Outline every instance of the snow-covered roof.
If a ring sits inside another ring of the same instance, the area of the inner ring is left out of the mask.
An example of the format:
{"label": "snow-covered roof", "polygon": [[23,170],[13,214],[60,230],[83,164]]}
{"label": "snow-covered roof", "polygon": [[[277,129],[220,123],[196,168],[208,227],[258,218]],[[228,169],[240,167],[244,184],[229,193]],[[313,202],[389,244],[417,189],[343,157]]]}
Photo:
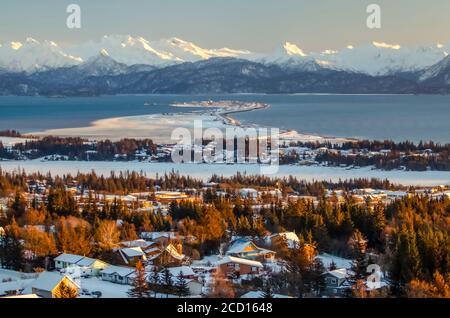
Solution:
{"label": "snow-covered roof", "polygon": [[143,239],[137,239],[137,240],[121,242],[120,244],[123,246],[131,248],[134,247],[138,247],[145,248],[153,244],[155,244],[154,243],[146,241]]}
{"label": "snow-covered roof", "polygon": [[241,258],[231,256],[227,256],[222,259],[222,260],[218,262],[219,265],[229,263],[234,263],[252,266],[263,268],[263,266],[261,262],[249,260]]}
{"label": "snow-covered roof", "polygon": [[134,247],[130,248],[122,248],[121,251],[128,257],[139,257],[145,255],[145,254],[140,247]]}
{"label": "snow-covered roof", "polygon": [[343,268],[342,269],[338,269],[326,272],[329,274],[339,279],[345,279],[347,276],[347,269]]}
{"label": "snow-covered roof", "polygon": [[190,276],[195,275],[195,274],[192,268],[188,266],[182,266],[180,267],[174,267],[168,268],[169,272],[174,276],[172,277],[177,277],[180,273],[181,271],[183,276]]}
{"label": "snow-covered roof", "polygon": [[275,236],[279,236],[287,240],[292,240],[290,241],[298,242],[300,241],[298,237],[295,232],[283,232],[281,233],[277,233],[272,235],[272,237]]}
{"label": "snow-covered roof", "polygon": [[63,253],[55,258],[54,260],[72,264],[75,264],[85,257],[79,255],[69,254]]}
{"label": "snow-covered roof", "polygon": [[[85,257],[76,263],[76,265],[84,267],[88,267],[95,263],[97,261],[99,261],[99,260],[91,258]],[[100,261],[100,262],[105,263],[101,261]]]}
{"label": "snow-covered roof", "polygon": [[135,269],[130,267],[127,267],[110,265],[101,271],[102,274],[105,274],[110,275],[116,273],[120,276],[124,277],[129,275],[135,272]]}
{"label": "snow-covered roof", "polygon": [[[258,298],[262,298],[264,297],[264,293],[261,291],[250,291],[240,297],[241,298],[250,298],[254,299]],[[293,298],[291,297],[286,295],[276,294],[272,294],[273,298]]]}
{"label": "snow-covered roof", "polygon": [[250,245],[254,245],[251,241],[247,241],[242,239],[237,239],[239,240],[234,241],[226,253],[227,254],[236,254],[244,252],[244,249]]}
{"label": "snow-covered roof", "polygon": [[179,253],[175,247],[171,244],[169,244],[165,249],[171,256],[179,260],[183,260],[185,257],[184,255]]}
{"label": "snow-covered roof", "polygon": [[234,241],[226,253],[227,255],[232,254],[237,254],[244,253],[246,248],[251,245],[261,253],[263,254],[268,253],[273,253],[273,251],[256,246],[252,241],[250,241],[243,239],[236,239],[238,240]]}
{"label": "snow-covered roof", "polygon": [[179,238],[178,233],[174,232],[142,232],[141,234],[141,238],[150,240],[154,240],[162,237],[172,239],[176,239],[178,236]]}
{"label": "snow-covered roof", "polygon": [[[35,288],[41,290],[47,291],[51,291],[66,277],[70,279],[68,276],[64,276],[56,272],[42,272],[39,276],[32,284],[32,288]],[[73,284],[77,284],[73,282],[72,280]]]}

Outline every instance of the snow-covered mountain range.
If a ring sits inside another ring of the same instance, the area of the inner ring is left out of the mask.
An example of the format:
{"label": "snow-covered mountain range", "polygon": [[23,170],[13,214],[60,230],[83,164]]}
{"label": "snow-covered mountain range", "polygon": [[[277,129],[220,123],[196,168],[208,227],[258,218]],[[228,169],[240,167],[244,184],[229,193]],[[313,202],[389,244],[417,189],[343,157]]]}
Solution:
{"label": "snow-covered mountain range", "polygon": [[319,52],[308,52],[292,42],[287,42],[281,45],[272,52],[266,53],[258,53],[243,49],[232,49],[228,48],[212,49],[203,48],[193,43],[177,38],[173,38],[151,41],[141,37],[115,35],[109,36],[75,45],[62,47],[53,41],[38,41],[29,37],[24,41],[14,41],[0,44],[0,69],[12,72],[33,72],[63,67],[68,67],[90,62],[94,58],[98,58],[100,52],[118,63],[129,66],[138,64],[160,68],[185,62],[195,62],[218,57],[227,57],[238,58],[269,65],[276,65],[287,69],[307,71],[316,71],[324,68],[329,69],[363,73],[375,76],[389,75],[398,73],[422,71],[438,63],[447,57],[450,51],[450,45],[437,44],[428,46],[416,47],[403,47],[397,44],[378,42],[360,46],[351,46],[338,50],[330,49]]}

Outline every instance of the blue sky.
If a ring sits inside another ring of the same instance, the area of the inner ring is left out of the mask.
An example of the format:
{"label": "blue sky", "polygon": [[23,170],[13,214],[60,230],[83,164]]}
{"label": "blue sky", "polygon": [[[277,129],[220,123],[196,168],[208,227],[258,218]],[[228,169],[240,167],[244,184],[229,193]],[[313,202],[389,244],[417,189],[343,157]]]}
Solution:
{"label": "blue sky", "polygon": [[[58,0],[2,0],[0,4],[0,42],[11,40],[21,40],[29,36],[39,40],[48,39],[63,43],[72,43],[97,38],[106,34],[122,34],[141,35],[151,40],[175,36],[194,42],[204,47],[221,47],[242,48],[263,52],[271,50],[286,41],[294,42],[307,51],[327,49],[338,49],[350,44],[354,45],[376,41],[406,45],[441,43],[450,43],[450,0],[425,1],[421,0],[260,0]],[[68,30],[65,25],[67,14],[65,10],[69,3],[78,3],[82,9],[82,22],[83,26],[81,30]],[[382,30],[371,30],[366,27],[366,6],[371,3],[378,3],[382,9]]]}

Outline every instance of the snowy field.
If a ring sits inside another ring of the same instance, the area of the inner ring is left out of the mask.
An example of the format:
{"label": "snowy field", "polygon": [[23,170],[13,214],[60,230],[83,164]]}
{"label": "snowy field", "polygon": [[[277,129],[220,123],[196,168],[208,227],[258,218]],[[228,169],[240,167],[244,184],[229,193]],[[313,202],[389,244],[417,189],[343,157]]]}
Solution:
{"label": "snowy field", "polygon": [[[68,161],[52,161],[48,162],[37,160],[30,161],[0,161],[0,168],[5,171],[19,171],[24,170],[29,173],[39,172],[44,174],[49,172],[53,175],[58,175],[95,172],[100,175],[109,175],[112,171],[117,172],[135,171],[144,173],[147,177],[153,177],[174,171],[184,175],[206,180],[214,174],[226,176],[231,176],[239,172],[249,175],[261,174],[261,166],[251,164],[236,164],[232,165],[220,164],[184,164],[137,162],[90,162]],[[295,166],[285,165],[279,167],[278,173],[268,176],[283,177],[291,175],[304,180],[310,181],[317,180],[336,181],[353,178],[370,178],[387,179],[396,184],[423,186],[450,185],[450,171],[427,171],[423,172],[395,170],[391,171],[375,170],[369,167],[354,169],[314,166]]]}

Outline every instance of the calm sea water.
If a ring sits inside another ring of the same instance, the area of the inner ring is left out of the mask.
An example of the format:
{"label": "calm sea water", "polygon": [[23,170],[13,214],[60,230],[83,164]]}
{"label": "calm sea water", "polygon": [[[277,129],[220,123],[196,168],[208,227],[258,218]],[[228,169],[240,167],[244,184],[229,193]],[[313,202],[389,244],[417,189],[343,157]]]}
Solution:
{"label": "calm sea water", "polygon": [[[187,102],[199,100],[219,100],[228,99],[269,103],[271,108],[232,115],[243,123],[256,124],[284,129],[292,129],[304,133],[343,137],[353,137],[373,139],[392,139],[397,141],[410,140],[414,141],[429,140],[445,143],[450,143],[450,96],[372,95],[200,95],[193,96],[173,95],[158,95],[142,96],[111,96],[80,98],[12,97],[0,97],[0,129],[15,129],[25,133],[55,128],[69,128],[86,126],[96,119],[157,113],[184,112],[192,109],[171,107],[172,102]],[[148,101],[151,105],[143,105]]]}

